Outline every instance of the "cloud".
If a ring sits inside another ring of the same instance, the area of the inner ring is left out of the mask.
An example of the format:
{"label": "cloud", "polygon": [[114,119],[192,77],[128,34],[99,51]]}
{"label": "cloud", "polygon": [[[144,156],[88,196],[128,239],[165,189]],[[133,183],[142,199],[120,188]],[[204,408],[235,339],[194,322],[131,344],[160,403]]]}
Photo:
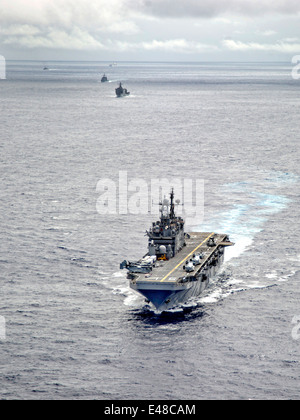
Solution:
{"label": "cloud", "polygon": [[55,27],[60,29],[69,30],[75,27],[108,32],[123,33],[137,32],[137,27],[124,6],[126,0],[89,0],[88,2],[85,0],[30,0],[30,6],[28,0],[1,0],[0,7],[0,22],[1,26],[19,25],[28,25],[43,28]]}
{"label": "cloud", "polygon": [[283,53],[296,53],[300,51],[300,42],[296,43],[290,43],[283,41],[279,41],[275,43],[271,44],[262,43],[254,42],[247,42],[249,43],[239,41],[231,40],[223,40],[222,45],[230,50],[235,51],[260,51],[271,52],[273,51]]}
{"label": "cloud", "polygon": [[30,33],[20,35],[18,34],[12,34],[6,37],[3,41],[3,45],[18,45],[27,48],[38,48],[61,49],[66,49],[79,50],[83,49],[94,50],[104,50],[106,49],[105,45],[90,34],[77,28],[75,28],[69,33],[63,30],[53,29],[43,33],[41,31],[30,34]]}
{"label": "cloud", "polygon": [[[166,51],[190,54],[200,52],[220,51],[222,45],[224,50],[245,51],[255,50],[295,52],[299,42],[282,41],[271,44],[225,40],[221,46],[218,41],[225,35],[216,29],[220,27],[236,27],[244,22],[237,16],[263,16],[267,14],[289,14],[294,18],[300,11],[300,0],[210,0],[206,2],[199,0],[63,0],[0,0],[0,41],[2,45],[29,48],[118,51]],[[166,39],[166,32],[170,33],[166,27],[165,18],[171,18],[182,19],[183,25],[173,25],[170,38]],[[266,31],[255,35],[265,37],[275,35],[275,31]],[[193,32],[189,20],[183,21],[187,18],[194,18],[192,26],[198,30]],[[203,19],[194,20],[197,18],[207,18],[206,34],[204,30]],[[289,31],[288,35],[292,38],[295,34]],[[193,37],[194,41],[186,40]],[[213,31],[210,24],[214,24]]]}
{"label": "cloud", "polygon": [[201,43],[194,42],[183,39],[175,39],[173,40],[160,41],[154,40],[151,42],[143,42],[141,45],[143,49],[147,50],[166,51],[170,51],[184,53],[194,53],[201,52],[205,51],[218,50],[218,47]]}
{"label": "cloud", "polygon": [[131,35],[139,32],[139,28],[124,10],[124,0],[82,0],[30,0],[30,7],[27,0],[0,0],[0,39],[3,45],[12,45],[31,48],[73,49],[77,50],[84,49],[90,50],[97,49],[107,49],[102,41],[111,35]]}
{"label": "cloud", "polygon": [[39,34],[40,30],[36,27],[32,25],[21,25],[15,24],[17,25],[12,25],[4,26],[0,27],[0,35],[9,36],[30,36]]}
{"label": "cloud", "polygon": [[81,50],[81,49],[102,51],[137,52],[153,51],[160,52],[171,52],[187,54],[197,53],[207,51],[216,51],[220,49],[217,46],[189,41],[183,39],[155,40],[148,42],[132,42],[108,39],[102,42],[98,40],[87,32],[76,29],[69,33],[59,30],[53,30],[46,34],[29,34],[20,38],[13,36],[8,36],[4,42],[4,44],[8,45],[17,43],[23,47],[30,48],[37,48],[64,49]]}
{"label": "cloud", "polygon": [[149,51],[162,51],[183,52],[185,53],[194,52],[208,48],[208,46],[201,44],[190,42],[184,39],[172,39],[168,40],[153,40],[149,42],[129,42],[123,41],[111,42],[111,46],[121,51],[130,51],[134,50],[136,51],[140,50]]}
{"label": "cloud", "polygon": [[300,2],[297,0],[210,0],[206,2],[198,0],[127,0],[127,4],[136,9],[141,13],[164,17],[212,17],[226,14],[235,15],[250,15],[281,14],[294,14],[300,12]]}
{"label": "cloud", "polygon": [[264,37],[269,37],[277,34],[277,32],[273,30],[266,30],[262,31],[257,31],[256,33],[259,35],[266,36]]}
{"label": "cloud", "polygon": [[224,21],[228,21],[228,15],[242,15],[287,14],[295,14],[300,12],[300,0],[210,0],[206,2],[197,0],[79,0],[0,0],[0,24],[7,25],[22,25],[53,26],[68,29],[74,26],[94,29],[96,28],[111,31],[128,31],[128,26],[136,31],[135,19],[139,16],[176,17],[219,17]]}

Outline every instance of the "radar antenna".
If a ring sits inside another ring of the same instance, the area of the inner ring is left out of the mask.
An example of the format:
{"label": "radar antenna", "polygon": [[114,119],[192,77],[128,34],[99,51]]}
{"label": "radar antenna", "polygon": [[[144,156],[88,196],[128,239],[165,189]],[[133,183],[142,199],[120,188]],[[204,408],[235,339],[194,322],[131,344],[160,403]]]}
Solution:
{"label": "radar antenna", "polygon": [[172,188],[170,195],[170,218],[171,220],[175,218],[175,212],[174,207],[175,209],[174,200],[174,188]]}

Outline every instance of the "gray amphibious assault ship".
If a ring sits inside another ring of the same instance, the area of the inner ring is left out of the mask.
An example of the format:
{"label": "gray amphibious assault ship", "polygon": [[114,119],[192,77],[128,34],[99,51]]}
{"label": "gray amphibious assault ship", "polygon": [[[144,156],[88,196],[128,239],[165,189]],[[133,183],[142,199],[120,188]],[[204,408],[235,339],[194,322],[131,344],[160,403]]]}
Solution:
{"label": "gray amphibious assault ship", "polygon": [[184,219],[175,215],[174,193],[173,188],[169,200],[165,199],[160,203],[160,220],[153,223],[152,227],[146,233],[149,239],[147,255],[135,262],[123,261],[119,268],[128,270],[127,277],[130,281],[130,287],[145,296],[147,303],[151,302],[158,311],[168,310],[186,302],[189,298],[200,295],[207,286],[210,278],[214,275],[224,259],[224,248],[233,245],[226,234],[219,234],[212,232],[198,232],[184,233]]}
{"label": "gray amphibious assault ship", "polygon": [[117,97],[121,97],[130,95],[130,92],[125,88],[123,88],[121,81],[119,85],[115,90],[116,94]]}

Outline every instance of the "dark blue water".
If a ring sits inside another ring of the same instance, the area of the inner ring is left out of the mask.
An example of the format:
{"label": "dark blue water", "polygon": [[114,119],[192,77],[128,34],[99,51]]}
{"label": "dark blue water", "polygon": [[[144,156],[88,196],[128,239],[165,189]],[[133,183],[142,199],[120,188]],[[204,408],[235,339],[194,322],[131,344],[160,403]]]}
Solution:
{"label": "dark blue water", "polygon": [[[43,71],[44,63],[10,62],[7,69],[7,80],[0,80],[0,112],[1,132],[0,155],[1,186],[0,193],[0,273],[1,289],[0,316],[5,319],[5,339],[0,339],[0,398],[8,399],[294,399],[299,397],[300,342],[293,321],[300,313],[299,187],[300,183],[299,81],[292,79],[290,65],[282,63],[197,63],[123,63],[110,67],[105,63],[47,63],[50,71]],[[130,291],[123,271],[119,271],[119,264],[124,258],[137,259],[146,251],[147,240],[143,233],[157,217],[150,214],[99,214],[96,208],[99,192],[96,187],[99,180],[106,178],[118,185],[119,171],[126,171],[129,181],[141,179],[149,186],[152,179],[204,179],[204,221],[189,221],[188,230],[211,230],[227,233],[236,244],[227,254],[225,264],[204,295],[171,312],[158,314],[151,310],[139,296]],[[132,95],[118,100],[113,91],[121,79]],[[100,84],[104,71],[112,82]]]}

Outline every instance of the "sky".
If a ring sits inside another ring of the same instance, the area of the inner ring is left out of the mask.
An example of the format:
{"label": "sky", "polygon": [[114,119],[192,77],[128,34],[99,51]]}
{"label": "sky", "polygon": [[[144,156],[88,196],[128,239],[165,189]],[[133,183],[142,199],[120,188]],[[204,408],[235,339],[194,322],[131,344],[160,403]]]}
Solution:
{"label": "sky", "polygon": [[291,61],[293,56],[300,54],[300,0],[104,0],[0,0],[0,54],[8,60],[80,60],[103,61]]}

